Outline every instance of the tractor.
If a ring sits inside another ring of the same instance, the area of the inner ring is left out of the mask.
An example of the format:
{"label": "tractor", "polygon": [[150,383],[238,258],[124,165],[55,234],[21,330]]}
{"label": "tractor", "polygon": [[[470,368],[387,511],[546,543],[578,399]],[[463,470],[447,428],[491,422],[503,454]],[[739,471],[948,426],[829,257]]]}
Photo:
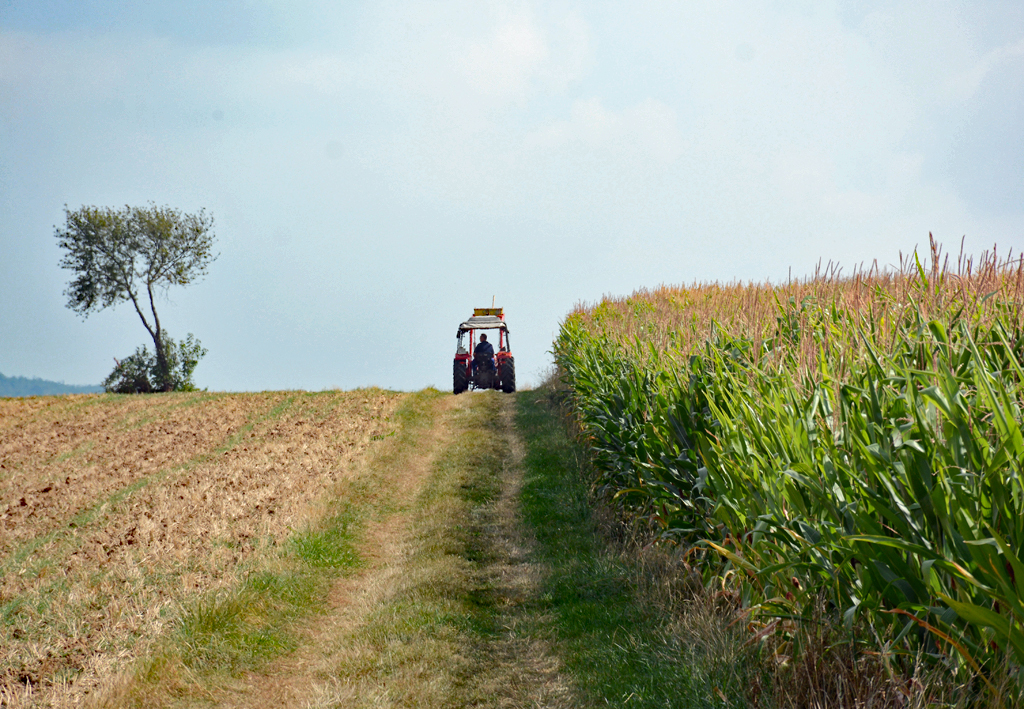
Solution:
{"label": "tractor", "polygon": [[[509,332],[504,319],[503,308],[475,308],[472,316],[460,324],[457,334],[457,351],[454,359],[453,376],[453,394],[459,394],[470,389],[497,389],[507,393],[515,392],[515,376],[514,359],[510,351]],[[476,353],[474,338],[476,330],[498,330],[498,342],[493,344],[495,351],[493,357],[486,353]],[[464,342],[468,333],[469,344],[467,349]]]}

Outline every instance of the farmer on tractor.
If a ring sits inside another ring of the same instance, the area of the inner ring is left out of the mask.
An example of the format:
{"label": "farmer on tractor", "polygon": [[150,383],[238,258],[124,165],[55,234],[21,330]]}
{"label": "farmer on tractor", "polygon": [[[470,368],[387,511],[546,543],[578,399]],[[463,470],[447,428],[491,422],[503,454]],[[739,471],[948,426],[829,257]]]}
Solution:
{"label": "farmer on tractor", "polygon": [[475,374],[479,366],[486,366],[492,368],[494,367],[494,353],[493,346],[487,340],[487,335],[482,333],[480,337],[479,343],[475,349],[475,356],[472,365],[473,374]]}

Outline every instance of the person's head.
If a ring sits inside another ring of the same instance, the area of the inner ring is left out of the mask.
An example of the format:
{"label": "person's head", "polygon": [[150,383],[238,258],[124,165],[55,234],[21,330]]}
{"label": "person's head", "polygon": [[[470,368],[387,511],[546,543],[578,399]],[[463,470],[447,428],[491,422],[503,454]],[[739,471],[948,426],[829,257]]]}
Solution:
{"label": "person's head", "polygon": [[480,337],[480,342],[486,342],[487,340],[487,335],[485,334],[481,334]]}

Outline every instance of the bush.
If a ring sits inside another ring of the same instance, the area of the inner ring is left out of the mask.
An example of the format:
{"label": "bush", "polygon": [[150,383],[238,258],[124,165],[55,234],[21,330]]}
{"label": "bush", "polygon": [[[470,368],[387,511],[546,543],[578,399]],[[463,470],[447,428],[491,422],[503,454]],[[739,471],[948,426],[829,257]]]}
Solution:
{"label": "bush", "polygon": [[207,351],[193,335],[189,334],[183,341],[177,343],[170,337],[164,338],[167,366],[166,375],[160,371],[156,354],[150,352],[146,346],[141,346],[130,356],[118,361],[114,369],[103,382],[104,390],[110,393],[148,393],[160,391],[196,391],[192,377],[195,367]]}

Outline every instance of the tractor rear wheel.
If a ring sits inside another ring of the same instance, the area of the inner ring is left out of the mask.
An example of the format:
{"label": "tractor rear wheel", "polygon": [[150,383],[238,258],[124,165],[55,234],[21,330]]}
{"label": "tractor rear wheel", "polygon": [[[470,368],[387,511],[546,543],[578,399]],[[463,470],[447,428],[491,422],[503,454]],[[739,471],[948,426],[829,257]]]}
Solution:
{"label": "tractor rear wheel", "polygon": [[453,370],[453,394],[459,394],[465,392],[468,388],[468,379],[466,363],[455,359]]}
{"label": "tractor rear wheel", "polygon": [[514,360],[511,356],[502,360],[500,368],[500,378],[501,388],[504,393],[512,393],[516,391],[515,378],[515,373]]}

